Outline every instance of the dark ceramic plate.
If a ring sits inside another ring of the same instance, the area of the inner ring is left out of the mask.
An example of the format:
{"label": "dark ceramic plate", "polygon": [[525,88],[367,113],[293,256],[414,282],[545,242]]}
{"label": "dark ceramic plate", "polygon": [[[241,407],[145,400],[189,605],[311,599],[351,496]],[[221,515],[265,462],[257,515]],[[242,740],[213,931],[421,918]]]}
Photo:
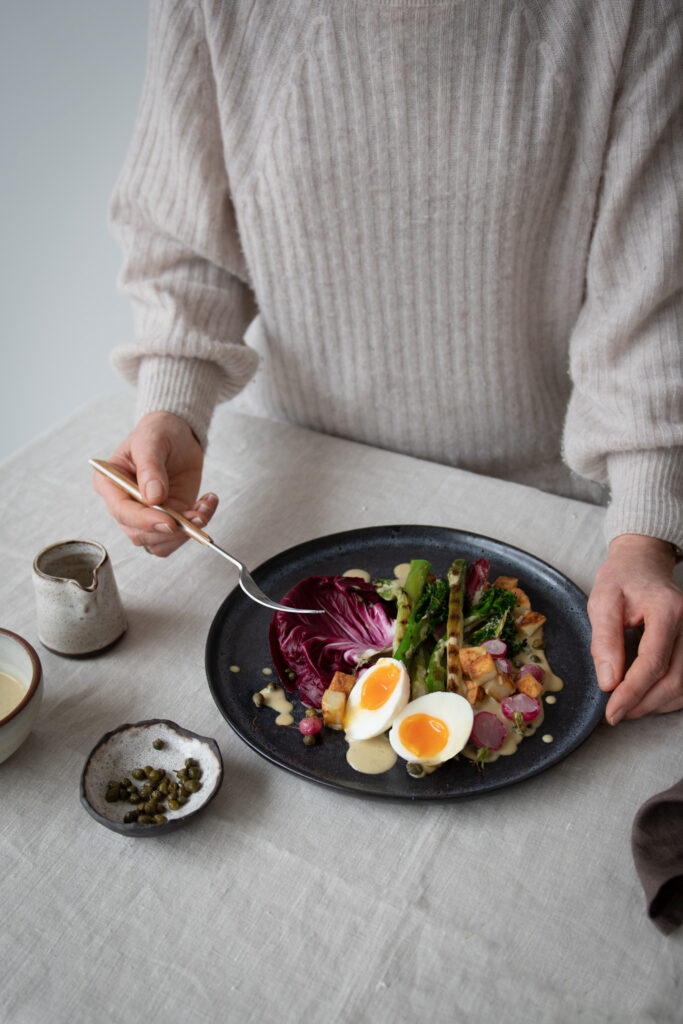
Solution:
{"label": "dark ceramic plate", "polygon": [[[224,718],[247,744],[269,761],[304,778],[337,789],[363,795],[414,800],[447,799],[476,795],[520,782],[560,762],[587,738],[604,716],[605,697],[597,687],[590,651],[590,631],[584,593],[559,571],[526,552],[490,538],[447,528],[404,525],[366,528],[318,538],[292,548],[268,560],[252,573],[260,587],[277,601],[297,582],[311,575],[341,574],[350,569],[365,569],[374,577],[390,577],[396,565],[417,557],[431,560],[434,573],[443,576],[454,557],[489,559],[492,579],[501,574],[518,577],[534,608],[548,617],[544,631],[550,665],[566,684],[554,704],[544,706],[545,720],[541,730],[523,742],[514,756],[498,758],[480,773],[467,758],[451,761],[426,777],[413,779],[400,759],[391,770],[380,775],[359,774],[347,762],[344,734],[325,729],[322,741],[313,747],[304,746],[299,730],[275,726],[272,710],[255,708],[252,695],[267,682],[262,669],[270,669],[277,680],[270,656],[267,633],[273,613],[249,601],[238,587],[230,593],[219,609],[210,628],[206,648],[206,669],[211,693]],[[303,708],[293,695],[295,720],[303,716]],[[552,734],[553,743],[542,742],[542,734]]]}

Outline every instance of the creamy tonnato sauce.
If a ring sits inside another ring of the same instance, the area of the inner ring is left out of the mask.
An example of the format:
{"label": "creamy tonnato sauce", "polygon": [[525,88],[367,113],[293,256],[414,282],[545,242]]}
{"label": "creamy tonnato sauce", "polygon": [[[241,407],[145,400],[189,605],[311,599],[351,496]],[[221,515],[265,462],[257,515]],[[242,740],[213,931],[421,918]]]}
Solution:
{"label": "creamy tonnato sauce", "polygon": [[293,724],[294,720],[292,713],[293,705],[287,698],[283,688],[270,684],[259,691],[263,699],[264,704],[276,712],[275,724],[281,726],[285,726]]}
{"label": "creamy tonnato sauce", "polygon": [[0,671],[0,720],[9,715],[22,701],[25,698],[27,691],[26,687],[17,679],[13,676],[3,671]]}
{"label": "creamy tonnato sauce", "polygon": [[346,760],[356,771],[366,774],[381,774],[391,769],[397,760],[397,755],[389,743],[388,734],[385,733],[371,739],[349,742],[346,756]]}

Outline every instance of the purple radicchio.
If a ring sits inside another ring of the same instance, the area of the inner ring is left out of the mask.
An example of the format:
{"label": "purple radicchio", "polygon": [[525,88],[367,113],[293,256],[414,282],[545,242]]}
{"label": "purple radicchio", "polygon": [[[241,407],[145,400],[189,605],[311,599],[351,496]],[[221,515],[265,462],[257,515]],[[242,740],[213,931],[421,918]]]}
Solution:
{"label": "purple radicchio", "polygon": [[297,689],[304,705],[320,708],[323,693],[336,671],[352,673],[358,664],[377,654],[391,651],[394,634],[394,621],[372,584],[356,577],[314,576],[303,580],[290,589],[280,603],[297,607],[321,608],[325,614],[291,614],[279,611],[274,614],[269,631],[269,639],[272,659],[284,687],[290,691]]}
{"label": "purple radicchio", "polygon": [[482,598],[487,581],[490,569],[490,564],[485,558],[480,558],[471,563],[468,568],[466,579],[466,591],[470,608],[476,606]]}

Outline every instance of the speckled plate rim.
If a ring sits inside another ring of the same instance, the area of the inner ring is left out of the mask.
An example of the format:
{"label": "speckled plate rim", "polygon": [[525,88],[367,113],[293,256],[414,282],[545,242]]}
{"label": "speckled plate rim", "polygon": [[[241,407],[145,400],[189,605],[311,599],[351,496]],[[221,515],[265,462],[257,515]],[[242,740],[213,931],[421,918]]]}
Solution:
{"label": "speckled plate rim", "polygon": [[[568,616],[573,640],[579,644],[579,665],[564,672],[549,650],[551,664],[570,686],[566,691],[578,713],[578,720],[570,720],[555,744],[539,747],[541,736],[533,737],[511,758],[501,759],[482,774],[475,771],[465,782],[450,780],[448,771],[438,771],[424,779],[413,780],[404,770],[400,782],[388,779],[397,767],[381,775],[361,775],[341,763],[338,757],[321,758],[319,747],[303,748],[309,755],[318,751],[318,758],[284,748],[252,728],[253,710],[240,707],[240,698],[229,692],[217,664],[224,636],[231,631],[234,635],[258,622],[260,657],[270,659],[267,632],[272,613],[249,602],[237,586],[229,593],[215,615],[208,634],[205,651],[205,665],[210,692],[221,714],[241,740],[267,761],[305,780],[356,796],[413,802],[469,799],[528,780],[558,764],[582,745],[604,719],[604,708],[609,695],[599,690],[590,653],[590,628],[586,608],[587,596],[572,580],[548,562],[523,549],[488,536],[454,528],[412,524],[396,524],[361,528],[317,537],[277,553],[251,572],[261,588],[278,599],[300,579],[317,571],[310,566],[311,558],[329,563],[319,571],[328,572],[332,553],[336,559],[342,550],[353,560],[354,543],[362,546],[412,544],[412,557],[430,557],[428,550],[421,556],[419,544],[427,540],[427,547],[446,544],[453,555],[461,544],[471,556],[488,558],[496,574],[518,575],[521,586],[532,594],[548,591]],[[546,629],[548,636],[567,623],[549,619]],[[546,710],[547,722],[556,717],[556,705]],[[339,561],[337,572],[352,567]],[[333,742],[339,745],[343,734],[334,734]],[[567,641],[563,640],[566,657]]]}
{"label": "speckled plate rim", "polygon": [[[145,838],[162,835],[185,825],[213,801],[223,783],[224,767],[220,749],[215,739],[198,734],[167,719],[147,719],[133,723],[125,723],[109,731],[100,738],[89,753],[81,773],[79,788],[80,801],[89,814],[100,824],[119,834],[136,838]],[[164,823],[141,826],[131,823],[115,822],[96,811],[87,798],[85,784],[90,765],[98,750],[114,736],[131,729],[146,726],[161,726],[165,726],[186,738],[205,744],[217,758],[219,768],[217,778],[213,788],[195,810],[176,818],[172,818]]]}

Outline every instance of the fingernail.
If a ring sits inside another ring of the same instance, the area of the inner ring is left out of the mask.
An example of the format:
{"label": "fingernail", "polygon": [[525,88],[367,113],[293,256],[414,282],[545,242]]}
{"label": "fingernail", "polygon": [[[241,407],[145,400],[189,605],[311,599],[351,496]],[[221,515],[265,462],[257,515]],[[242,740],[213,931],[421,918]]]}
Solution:
{"label": "fingernail", "polygon": [[624,715],[624,709],[620,708],[615,711],[609,719],[609,723],[611,726],[615,726],[623,719]]}
{"label": "fingernail", "polygon": [[192,518],[191,522],[195,525],[201,527],[204,525],[203,519],[202,518],[197,516],[197,517]]}
{"label": "fingernail", "polygon": [[615,680],[615,676],[613,668],[610,663],[602,663],[597,666],[597,673],[598,683],[601,689],[609,689],[613,687]]}
{"label": "fingernail", "polygon": [[158,523],[153,527],[156,531],[165,533],[167,534],[173,532],[171,527],[165,523]]}
{"label": "fingernail", "polygon": [[145,492],[146,500],[151,503],[156,503],[160,501],[163,495],[163,487],[161,482],[157,480],[150,480],[145,487]]}

